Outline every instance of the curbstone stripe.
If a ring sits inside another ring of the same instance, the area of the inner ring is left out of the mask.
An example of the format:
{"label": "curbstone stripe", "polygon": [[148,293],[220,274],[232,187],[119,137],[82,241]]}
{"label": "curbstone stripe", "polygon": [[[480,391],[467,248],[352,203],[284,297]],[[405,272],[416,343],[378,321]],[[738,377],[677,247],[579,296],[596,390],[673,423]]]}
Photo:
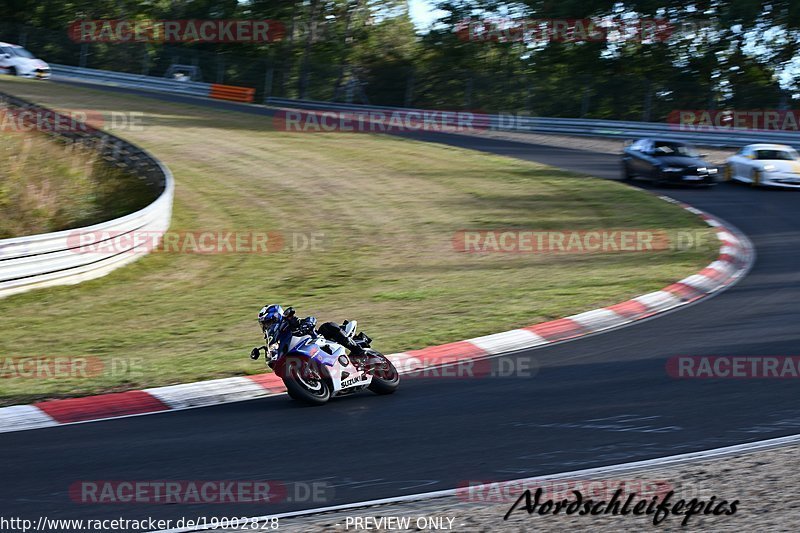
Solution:
{"label": "curbstone stripe", "polygon": [[[753,248],[747,237],[700,210],[667,197],[658,196],[699,216],[709,225],[717,229],[716,234],[720,242],[719,257],[699,272],[657,291],[606,307],[518,329],[386,356],[405,373],[425,367],[470,360],[554,343],[622,326],[690,303],[725,288],[739,279],[748,271],[754,260]],[[208,406],[272,396],[286,391],[281,379],[271,373],[251,376],[228,378],[80,398],[57,400],[0,408],[0,432],[22,431],[72,423]]]}

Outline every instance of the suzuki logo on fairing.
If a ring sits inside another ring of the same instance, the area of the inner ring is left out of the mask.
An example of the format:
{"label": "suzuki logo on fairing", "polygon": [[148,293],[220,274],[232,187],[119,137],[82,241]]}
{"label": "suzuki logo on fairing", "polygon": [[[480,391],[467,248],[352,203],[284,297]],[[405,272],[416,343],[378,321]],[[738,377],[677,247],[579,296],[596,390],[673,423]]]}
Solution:
{"label": "suzuki logo on fairing", "polygon": [[357,376],[354,378],[346,380],[341,383],[342,388],[348,387],[355,384],[359,381],[364,380],[366,380],[366,374],[364,374],[360,376]]}

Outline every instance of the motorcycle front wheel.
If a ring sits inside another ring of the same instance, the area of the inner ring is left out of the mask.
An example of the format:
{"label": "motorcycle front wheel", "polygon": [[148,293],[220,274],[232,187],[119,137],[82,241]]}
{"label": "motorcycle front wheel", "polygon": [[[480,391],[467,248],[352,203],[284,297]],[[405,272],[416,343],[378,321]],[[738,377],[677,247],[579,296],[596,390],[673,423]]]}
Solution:
{"label": "motorcycle front wheel", "polygon": [[280,375],[287,389],[289,396],[294,399],[312,405],[321,405],[327,403],[332,394],[332,389],[320,365],[315,361],[300,357],[287,357],[282,366]]}
{"label": "motorcycle front wheel", "polygon": [[394,393],[399,386],[400,378],[398,371],[391,361],[382,354],[374,350],[369,350],[365,352],[370,357],[370,365],[372,368],[372,379],[368,388],[373,392],[380,395],[385,395]]}

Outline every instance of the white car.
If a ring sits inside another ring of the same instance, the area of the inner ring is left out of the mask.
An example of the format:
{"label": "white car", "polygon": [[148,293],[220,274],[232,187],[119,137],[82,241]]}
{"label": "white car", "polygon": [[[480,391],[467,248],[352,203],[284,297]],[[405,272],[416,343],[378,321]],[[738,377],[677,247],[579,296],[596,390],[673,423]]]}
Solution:
{"label": "white car", "polygon": [[20,46],[8,43],[0,42],[0,71],[13,75],[41,79],[46,79],[50,77],[50,68],[47,63],[35,57],[31,52]]}
{"label": "white car", "polygon": [[725,169],[725,179],[740,181],[756,186],[771,186],[800,188],[800,156],[796,150],[787,145],[762,143],[747,145],[734,155],[727,159]]}

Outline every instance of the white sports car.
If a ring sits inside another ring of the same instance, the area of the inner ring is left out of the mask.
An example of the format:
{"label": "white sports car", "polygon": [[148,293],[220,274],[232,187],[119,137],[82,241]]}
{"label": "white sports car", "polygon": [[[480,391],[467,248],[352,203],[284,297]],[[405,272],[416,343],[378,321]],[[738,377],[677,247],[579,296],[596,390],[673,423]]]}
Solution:
{"label": "white sports car", "polygon": [[41,79],[46,79],[50,77],[50,68],[47,63],[35,57],[31,52],[20,46],[8,43],[0,42],[0,72],[4,72],[13,75]]}
{"label": "white sports car", "polygon": [[747,145],[734,155],[727,159],[725,169],[725,179],[741,181],[756,186],[771,186],[800,188],[800,156],[796,150],[786,145],[764,143]]}

